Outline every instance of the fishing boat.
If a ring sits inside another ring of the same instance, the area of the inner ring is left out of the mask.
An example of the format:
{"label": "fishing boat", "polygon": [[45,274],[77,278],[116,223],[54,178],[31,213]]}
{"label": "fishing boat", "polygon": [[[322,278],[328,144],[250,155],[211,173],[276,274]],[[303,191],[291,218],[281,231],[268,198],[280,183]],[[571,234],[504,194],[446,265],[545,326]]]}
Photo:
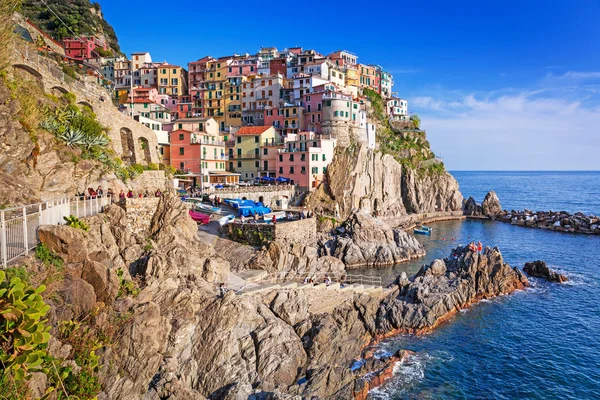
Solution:
{"label": "fishing boat", "polygon": [[218,213],[222,210],[221,209],[220,207],[215,207],[207,204],[197,203],[195,204],[197,211],[202,211],[212,213]]}
{"label": "fishing boat", "polygon": [[235,215],[233,214],[229,214],[231,215],[228,215],[219,219],[218,222],[220,226],[223,226],[235,220]]}
{"label": "fishing boat", "polygon": [[430,235],[431,233],[431,231],[426,229],[416,228],[414,228],[413,233],[416,234]]}
{"label": "fishing boat", "polygon": [[210,216],[201,213],[196,211],[190,210],[189,209],[189,214],[194,221],[198,223],[207,224],[209,223],[210,217]]}
{"label": "fishing boat", "polygon": [[278,211],[280,212],[275,212],[267,213],[263,215],[263,218],[265,222],[270,223],[272,222],[274,216],[280,221],[284,219],[286,215],[285,211]]}

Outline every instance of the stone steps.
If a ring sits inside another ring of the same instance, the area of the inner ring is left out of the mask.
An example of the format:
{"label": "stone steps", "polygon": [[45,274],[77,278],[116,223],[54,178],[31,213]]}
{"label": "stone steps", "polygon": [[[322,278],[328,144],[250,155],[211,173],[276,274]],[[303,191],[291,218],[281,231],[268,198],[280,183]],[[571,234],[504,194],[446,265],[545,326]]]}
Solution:
{"label": "stone steps", "polygon": [[255,294],[264,293],[272,290],[281,288],[280,284],[266,284],[268,285],[264,285],[255,287],[251,287],[242,291],[242,294]]}

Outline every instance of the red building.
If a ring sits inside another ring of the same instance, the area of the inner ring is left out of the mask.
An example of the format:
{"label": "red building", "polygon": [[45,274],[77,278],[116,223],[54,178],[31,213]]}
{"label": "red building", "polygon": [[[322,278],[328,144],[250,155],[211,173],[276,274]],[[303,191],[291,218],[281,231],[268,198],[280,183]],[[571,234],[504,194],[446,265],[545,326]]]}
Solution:
{"label": "red building", "polygon": [[106,42],[94,37],[80,37],[76,38],[68,38],[63,40],[66,56],[79,60],[84,60],[98,56],[98,53],[94,50],[100,48],[106,51],[108,48]]}

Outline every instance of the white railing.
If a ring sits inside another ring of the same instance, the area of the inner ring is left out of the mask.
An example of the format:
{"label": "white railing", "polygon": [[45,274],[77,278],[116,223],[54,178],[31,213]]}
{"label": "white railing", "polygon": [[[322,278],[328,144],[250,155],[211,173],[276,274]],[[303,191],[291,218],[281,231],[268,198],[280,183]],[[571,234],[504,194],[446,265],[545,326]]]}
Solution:
{"label": "white railing", "polygon": [[0,210],[0,262],[3,268],[19,257],[25,255],[38,245],[37,229],[42,225],[57,225],[65,223],[64,218],[73,215],[79,217],[91,216],[101,211],[103,207],[110,202],[110,198],[104,197],[87,198],[83,197],[73,197]]}

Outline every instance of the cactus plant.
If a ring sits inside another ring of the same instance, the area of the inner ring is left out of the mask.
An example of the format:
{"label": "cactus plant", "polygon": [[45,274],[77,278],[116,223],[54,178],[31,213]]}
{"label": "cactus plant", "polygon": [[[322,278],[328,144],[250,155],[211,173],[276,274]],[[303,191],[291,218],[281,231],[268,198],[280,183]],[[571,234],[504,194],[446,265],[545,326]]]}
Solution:
{"label": "cactus plant", "polygon": [[6,276],[4,271],[0,271],[0,338],[3,344],[0,348],[0,369],[10,369],[17,381],[26,378],[31,372],[43,370],[42,364],[46,353],[44,346],[50,338],[49,329],[44,318],[50,307],[44,303],[41,294],[45,289],[43,285],[35,288],[23,282],[18,277],[14,277],[9,281],[5,280]]}
{"label": "cactus plant", "polygon": [[83,230],[87,232],[89,230],[89,226],[84,222],[79,219],[78,217],[71,215],[68,217],[64,217],[62,218],[66,221],[66,225],[70,226],[71,227]]}
{"label": "cactus plant", "polygon": [[84,143],[85,137],[83,133],[79,131],[70,129],[69,129],[63,133],[59,136],[60,139],[67,143],[69,146],[73,147],[77,145],[80,145]]}

